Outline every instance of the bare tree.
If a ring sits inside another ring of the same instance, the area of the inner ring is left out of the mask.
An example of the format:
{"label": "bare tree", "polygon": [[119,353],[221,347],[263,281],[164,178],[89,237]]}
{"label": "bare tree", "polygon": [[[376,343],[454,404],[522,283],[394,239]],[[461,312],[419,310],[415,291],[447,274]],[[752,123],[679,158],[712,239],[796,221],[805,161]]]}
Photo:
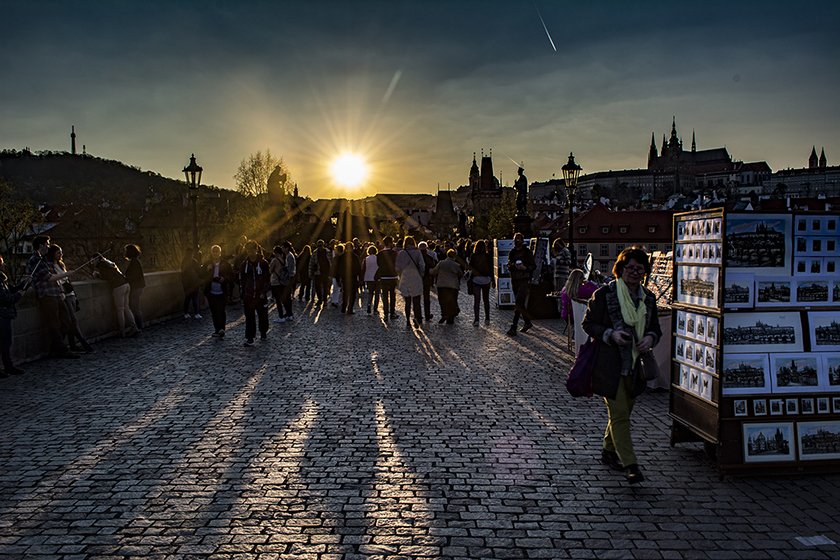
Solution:
{"label": "bare tree", "polygon": [[256,196],[265,194],[269,192],[269,179],[272,178],[272,187],[277,187],[282,190],[282,194],[287,194],[292,185],[291,176],[282,158],[277,158],[271,154],[270,149],[259,151],[248,156],[242,160],[234,176],[237,190],[245,196]]}
{"label": "bare tree", "polygon": [[24,200],[15,199],[12,195],[12,187],[0,179],[0,248],[5,254],[8,265],[7,269],[13,281],[17,279],[19,264],[19,256],[17,252],[18,245],[24,236],[32,231],[32,224],[40,220],[40,215],[36,207],[31,203]]}

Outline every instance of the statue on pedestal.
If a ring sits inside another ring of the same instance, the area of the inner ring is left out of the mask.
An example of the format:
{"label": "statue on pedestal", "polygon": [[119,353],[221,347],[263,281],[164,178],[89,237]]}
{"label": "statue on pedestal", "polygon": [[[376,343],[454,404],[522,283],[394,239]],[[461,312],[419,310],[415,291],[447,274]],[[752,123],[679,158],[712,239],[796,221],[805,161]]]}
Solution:
{"label": "statue on pedestal", "polygon": [[516,216],[527,216],[527,195],[528,185],[527,178],[524,174],[524,168],[520,166],[517,171],[518,177],[514,184],[514,188],[516,191]]}

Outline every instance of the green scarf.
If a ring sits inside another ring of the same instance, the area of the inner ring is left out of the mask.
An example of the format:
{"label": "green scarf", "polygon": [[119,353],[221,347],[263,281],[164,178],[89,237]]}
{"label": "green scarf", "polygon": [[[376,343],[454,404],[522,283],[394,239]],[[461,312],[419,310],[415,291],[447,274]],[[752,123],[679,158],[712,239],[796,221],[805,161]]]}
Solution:
{"label": "green scarf", "polygon": [[620,278],[616,281],[617,289],[617,294],[624,322],[635,330],[635,338],[631,347],[632,351],[633,366],[636,362],[639,354],[635,344],[643,338],[646,324],[646,318],[647,310],[643,296],[639,298],[639,305],[634,305],[629,289],[625,282]]}

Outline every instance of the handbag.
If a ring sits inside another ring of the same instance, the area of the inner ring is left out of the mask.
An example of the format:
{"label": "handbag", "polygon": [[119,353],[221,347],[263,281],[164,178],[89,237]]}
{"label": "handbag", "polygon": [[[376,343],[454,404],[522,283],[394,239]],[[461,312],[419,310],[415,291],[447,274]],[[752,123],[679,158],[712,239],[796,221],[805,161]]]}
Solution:
{"label": "handbag", "polygon": [[593,338],[589,337],[580,348],[573,365],[569,372],[566,383],[566,387],[571,396],[576,397],[590,397],[593,395],[592,388],[592,378],[597,355],[597,343]]}
{"label": "handbag", "polygon": [[645,381],[651,381],[660,377],[660,369],[654,356],[653,352],[650,351],[639,355],[637,366],[640,369]]}

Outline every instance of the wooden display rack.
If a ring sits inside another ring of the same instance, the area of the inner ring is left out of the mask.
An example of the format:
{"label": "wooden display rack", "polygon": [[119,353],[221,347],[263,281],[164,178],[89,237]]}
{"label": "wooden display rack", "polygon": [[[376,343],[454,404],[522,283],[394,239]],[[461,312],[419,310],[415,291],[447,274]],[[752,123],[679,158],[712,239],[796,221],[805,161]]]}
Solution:
{"label": "wooden display rack", "polygon": [[840,215],[821,213],[734,213],[718,209],[675,214],[673,226],[672,326],[670,415],[672,419],[671,444],[700,440],[716,460],[721,476],[727,473],[752,473],[819,472],[840,470]]}

